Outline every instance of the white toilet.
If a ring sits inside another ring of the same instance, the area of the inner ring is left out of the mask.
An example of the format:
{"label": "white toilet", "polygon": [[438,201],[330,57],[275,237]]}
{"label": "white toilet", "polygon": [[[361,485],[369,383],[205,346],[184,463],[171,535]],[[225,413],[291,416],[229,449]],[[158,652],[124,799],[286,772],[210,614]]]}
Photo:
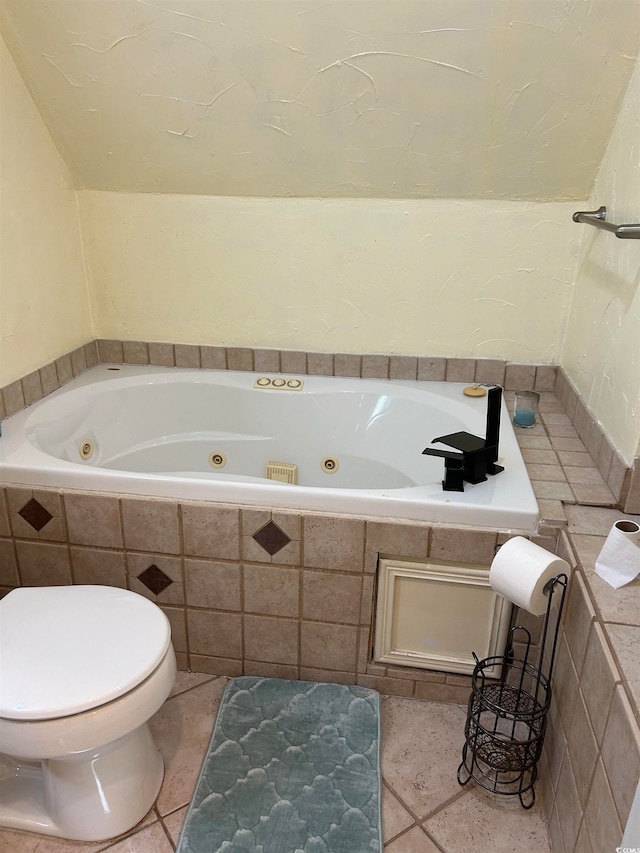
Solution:
{"label": "white toilet", "polygon": [[155,604],[134,592],[108,586],[17,587],[0,601],[0,826],[86,841],[106,840],[127,831],[143,818],[156,799],[163,777],[163,762],[146,723],[161,706],[172,689],[177,669],[167,617]]}

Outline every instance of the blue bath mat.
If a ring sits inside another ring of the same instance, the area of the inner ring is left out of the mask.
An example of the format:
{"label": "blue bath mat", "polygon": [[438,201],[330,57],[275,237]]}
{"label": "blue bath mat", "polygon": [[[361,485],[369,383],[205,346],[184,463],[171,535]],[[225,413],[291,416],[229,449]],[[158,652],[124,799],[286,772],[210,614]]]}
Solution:
{"label": "blue bath mat", "polygon": [[177,853],[379,853],[382,849],[381,833],[379,753],[380,731],[379,693],[357,686],[251,677],[232,678],[225,688],[212,737],[180,837]]}

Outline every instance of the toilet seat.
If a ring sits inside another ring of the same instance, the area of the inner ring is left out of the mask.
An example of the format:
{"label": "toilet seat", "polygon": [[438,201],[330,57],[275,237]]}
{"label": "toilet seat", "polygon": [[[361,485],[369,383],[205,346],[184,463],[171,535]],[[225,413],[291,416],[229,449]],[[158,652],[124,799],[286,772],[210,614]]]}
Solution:
{"label": "toilet seat", "polygon": [[162,662],[171,643],[170,626],[165,614],[149,600],[128,590],[96,585],[22,587],[13,590],[0,601],[0,646],[2,650],[0,689],[0,718],[17,721],[51,720],[98,708],[128,693],[145,680]]}

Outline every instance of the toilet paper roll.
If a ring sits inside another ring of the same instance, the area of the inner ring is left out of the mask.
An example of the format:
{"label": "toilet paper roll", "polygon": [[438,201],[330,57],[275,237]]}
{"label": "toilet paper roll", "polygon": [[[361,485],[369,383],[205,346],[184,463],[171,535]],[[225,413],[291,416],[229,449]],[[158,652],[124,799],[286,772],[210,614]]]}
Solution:
{"label": "toilet paper roll", "polygon": [[596,573],[612,586],[617,589],[634,580],[640,573],[640,525],[635,522],[622,519],[614,523],[609,533],[595,564]]}
{"label": "toilet paper roll", "polygon": [[569,576],[570,568],[567,562],[525,538],[521,537],[514,537],[502,545],[491,565],[489,576],[490,585],[498,593],[534,615],[539,616],[546,612],[549,597],[544,593],[544,586],[556,576],[563,573]]}

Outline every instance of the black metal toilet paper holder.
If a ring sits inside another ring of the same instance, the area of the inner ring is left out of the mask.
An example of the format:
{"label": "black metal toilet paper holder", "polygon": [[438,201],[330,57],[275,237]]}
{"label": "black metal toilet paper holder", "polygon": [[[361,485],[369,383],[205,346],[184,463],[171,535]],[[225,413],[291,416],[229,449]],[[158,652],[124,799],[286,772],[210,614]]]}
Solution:
{"label": "black metal toilet paper holder", "polygon": [[[566,574],[559,574],[545,585],[548,602],[536,656],[529,629],[516,625],[510,629],[504,654],[480,660],[473,654],[476,663],[472,676],[472,692],[469,699],[461,764],[457,772],[458,781],[463,787],[471,780],[492,793],[507,796],[517,796],[525,810],[534,806],[538,761],[542,751],[551,696],[551,681],[568,578]],[[499,669],[499,677],[487,675]]]}

